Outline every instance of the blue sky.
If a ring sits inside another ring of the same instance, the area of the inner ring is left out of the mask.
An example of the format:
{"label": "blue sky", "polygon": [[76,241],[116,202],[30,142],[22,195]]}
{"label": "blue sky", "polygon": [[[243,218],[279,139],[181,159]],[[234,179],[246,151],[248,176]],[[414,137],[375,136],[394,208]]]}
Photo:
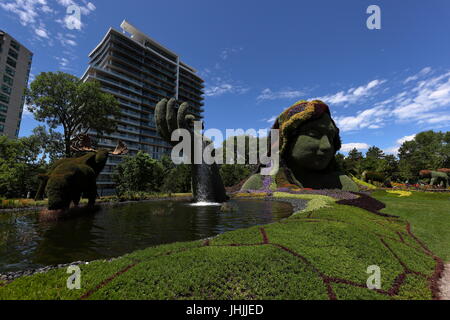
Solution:
{"label": "blue sky", "polygon": [[[81,76],[87,67],[88,54],[98,43],[110,27],[118,28],[124,18],[156,40],[180,55],[183,61],[197,69],[206,82],[205,101],[205,120],[207,128],[228,129],[263,129],[271,126],[275,117],[292,104],[301,99],[320,98],[328,104],[341,131],[345,152],[355,145],[363,151],[373,144],[393,154],[401,142],[412,138],[417,133],[429,129],[445,131],[450,130],[450,2],[442,0],[418,1],[369,1],[363,0],[331,1],[181,0],[175,1],[109,0],[0,0],[0,28],[10,33],[34,52],[32,77],[44,71],[60,70]],[[66,8],[74,3],[81,7],[81,30],[67,28]],[[366,26],[368,5],[377,4],[381,10],[381,30],[369,30]],[[27,136],[37,124],[31,115],[25,114],[19,136]]]}

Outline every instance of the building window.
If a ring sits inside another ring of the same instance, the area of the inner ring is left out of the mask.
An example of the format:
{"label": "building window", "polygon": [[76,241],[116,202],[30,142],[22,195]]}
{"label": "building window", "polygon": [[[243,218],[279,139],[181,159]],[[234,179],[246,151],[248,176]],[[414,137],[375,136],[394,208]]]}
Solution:
{"label": "building window", "polygon": [[18,53],[10,48],[8,54],[12,57],[17,60],[18,58]]}
{"label": "building window", "polygon": [[8,75],[9,73],[9,75],[14,77],[15,73],[15,70],[14,70],[8,66],[6,66],[5,70]]}
{"label": "building window", "polygon": [[3,133],[4,131],[4,125],[0,124],[0,133]]}
{"label": "building window", "polygon": [[7,84],[11,86],[13,85],[13,79],[10,77],[6,75],[3,76],[3,81]]}
{"label": "building window", "polygon": [[7,113],[8,107],[8,106],[4,104],[0,104],[0,112]]}
{"label": "building window", "polygon": [[15,68],[16,66],[16,60],[15,62],[12,58],[8,57],[7,58],[7,64],[8,64],[13,67]]}
{"label": "building window", "polygon": [[9,96],[5,95],[0,93],[0,102],[9,103],[9,98],[10,100]]}
{"label": "building window", "polygon": [[1,88],[3,93],[11,94],[12,89],[10,89],[12,88],[6,85],[4,83]]}
{"label": "building window", "polygon": [[20,46],[16,41],[12,40],[11,40],[11,47],[12,47],[18,51],[20,50]]}
{"label": "building window", "polygon": [[0,122],[4,123],[6,120],[6,116],[2,115],[0,115]]}

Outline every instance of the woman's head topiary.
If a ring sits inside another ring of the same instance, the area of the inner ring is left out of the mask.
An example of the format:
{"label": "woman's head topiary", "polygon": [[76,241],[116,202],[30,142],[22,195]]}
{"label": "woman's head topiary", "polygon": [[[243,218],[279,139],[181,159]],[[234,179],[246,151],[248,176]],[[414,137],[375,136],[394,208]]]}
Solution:
{"label": "woman's head topiary", "polygon": [[280,114],[273,125],[272,129],[279,129],[279,143],[280,157],[282,160],[286,160],[289,143],[297,137],[302,126],[303,125],[311,121],[319,119],[326,114],[330,116],[331,121],[336,128],[336,135],[333,140],[333,146],[335,154],[341,147],[341,140],[338,129],[334,121],[332,120],[329,108],[325,103],[319,100],[314,100],[309,102],[304,100],[300,100]]}

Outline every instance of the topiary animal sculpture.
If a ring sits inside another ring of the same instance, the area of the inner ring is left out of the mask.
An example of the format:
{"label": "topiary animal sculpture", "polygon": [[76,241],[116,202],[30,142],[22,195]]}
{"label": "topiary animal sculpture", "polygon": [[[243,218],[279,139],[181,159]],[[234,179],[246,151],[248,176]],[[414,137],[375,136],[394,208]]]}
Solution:
{"label": "topiary animal sculpture", "polygon": [[97,195],[97,190],[96,179],[106,164],[109,154],[117,155],[121,155],[128,152],[127,146],[120,141],[114,152],[105,149],[95,150],[91,147],[88,135],[80,135],[77,142],[72,146],[73,150],[80,152],[88,152],[85,156],[75,158],[61,159],[54,164],[46,175],[41,176],[41,183],[36,196],[37,199],[42,199],[45,190],[48,197],[48,211],[63,211],[69,209],[72,202],[77,207],[82,196],[89,199],[88,206],[94,206]]}
{"label": "topiary animal sculpture", "polygon": [[420,178],[423,179],[430,179],[430,183],[428,183],[432,186],[442,186],[445,188],[450,185],[450,181],[449,177],[446,173],[442,172],[427,170],[421,170],[419,173]]}

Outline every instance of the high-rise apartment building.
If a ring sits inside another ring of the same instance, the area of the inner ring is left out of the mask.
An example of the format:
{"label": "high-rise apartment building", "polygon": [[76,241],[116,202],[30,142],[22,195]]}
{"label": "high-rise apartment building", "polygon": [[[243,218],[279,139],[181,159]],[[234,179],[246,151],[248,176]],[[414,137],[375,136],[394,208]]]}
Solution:
{"label": "high-rise apartment building", "polygon": [[[171,146],[160,138],[156,130],[154,115],[156,105],[162,98],[175,98],[180,101],[189,103],[192,112],[200,118],[203,111],[203,80],[196,74],[196,70],[181,61],[179,56],[140,31],[126,21],[121,24],[122,32],[110,28],[100,43],[89,55],[90,59],[89,66],[83,77],[84,82],[94,79],[101,83],[102,90],[115,96],[120,105],[122,115],[120,119],[117,132],[107,135],[98,141],[98,147],[113,148],[119,139],[126,143],[132,155],[141,150],[150,154],[153,158],[158,159],[164,154],[170,154]],[[111,156],[104,170],[98,178],[99,193],[104,195],[114,193],[114,185],[112,179],[112,174],[115,166],[121,161],[121,157]],[[95,131],[90,131],[91,135],[95,136]]]}
{"label": "high-rise apartment building", "polygon": [[25,99],[25,93],[24,91],[27,86],[30,72],[33,54],[25,47],[7,33],[0,30],[0,135],[5,135],[11,138],[17,138],[19,133],[23,110]]}

